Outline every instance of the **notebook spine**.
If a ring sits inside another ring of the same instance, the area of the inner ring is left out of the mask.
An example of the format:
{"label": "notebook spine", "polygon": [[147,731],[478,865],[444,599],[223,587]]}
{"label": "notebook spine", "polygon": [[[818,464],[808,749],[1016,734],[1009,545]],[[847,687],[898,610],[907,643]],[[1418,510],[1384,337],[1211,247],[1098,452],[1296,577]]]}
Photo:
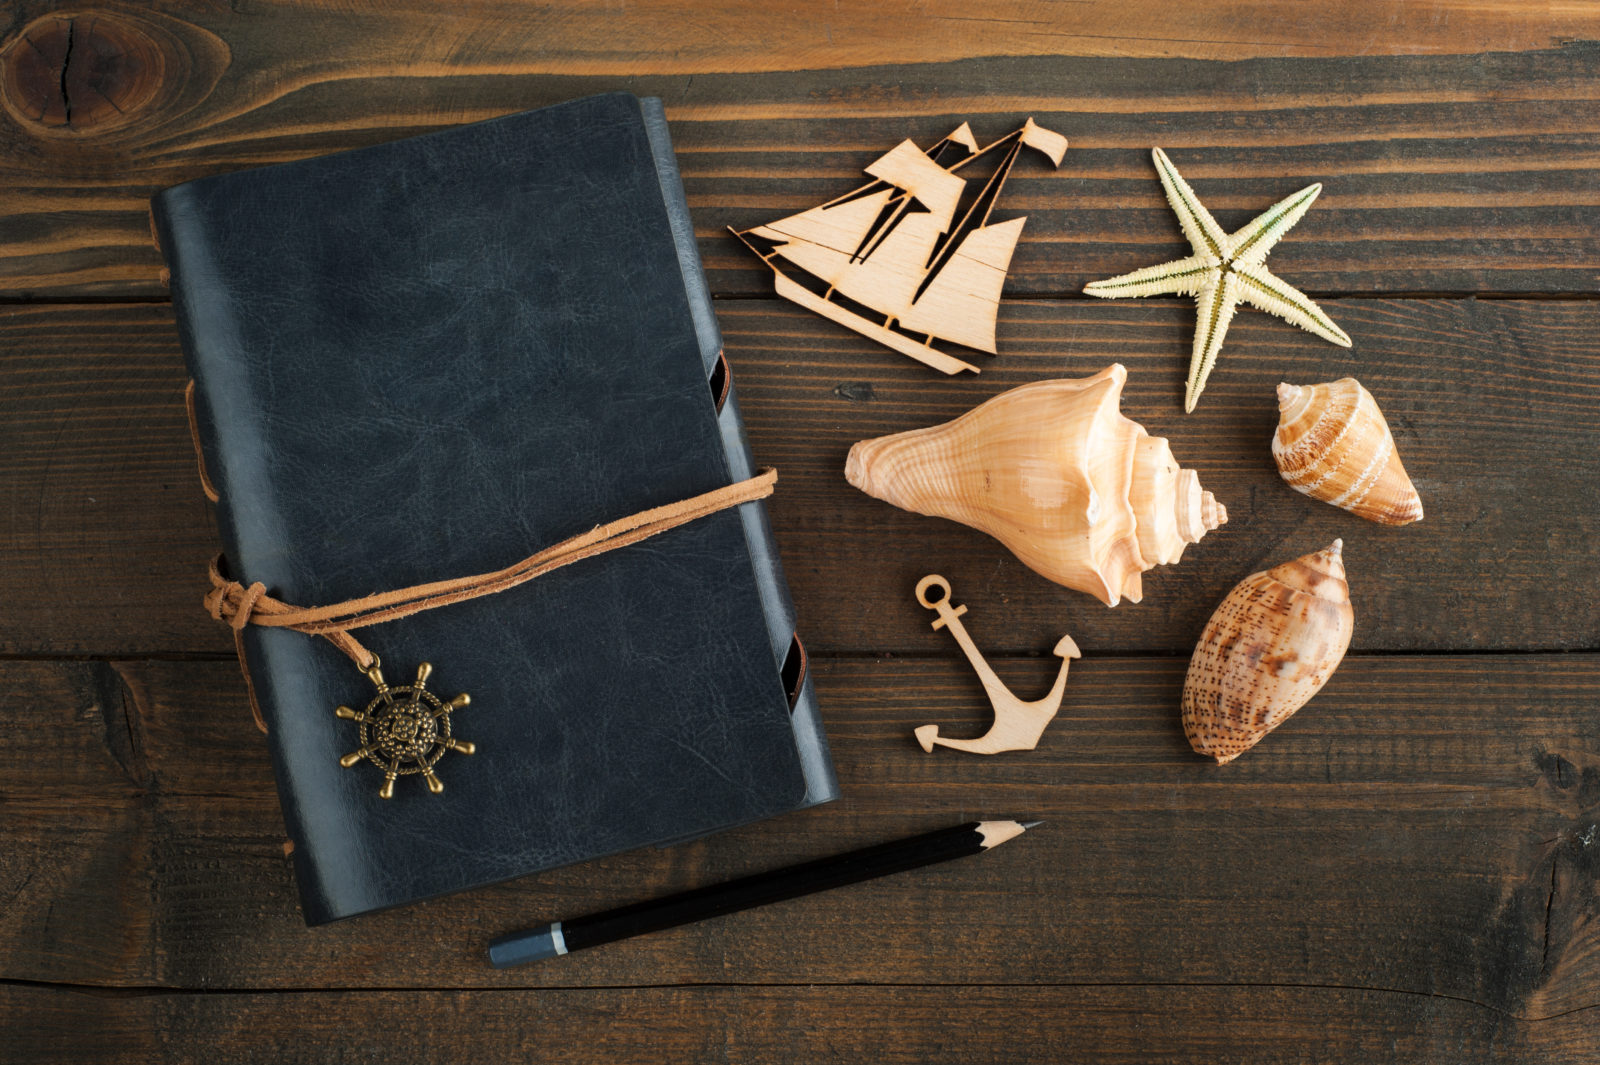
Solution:
{"label": "notebook spine", "polygon": [[[231,364],[237,360],[230,296],[210,262],[211,236],[192,184],[165,189],[151,201],[152,234],[164,260],[182,351],[193,384],[185,398],[204,491],[212,501],[224,557],[229,565],[275,587],[283,581],[272,552],[259,549],[264,539],[258,527],[261,516],[270,515],[271,497],[227,460],[230,455],[261,453],[261,447],[252,445],[249,405],[237,401],[249,393],[230,377]],[[309,673],[312,643],[287,630],[247,626],[238,649],[256,727],[265,732],[288,838],[284,849],[294,864],[303,914],[308,925],[321,925],[353,911],[348,899],[360,899],[369,886],[354,862],[338,866],[314,861],[318,838],[340,830],[342,819],[333,796],[316,794],[308,805],[292,778],[293,753],[285,749],[285,735],[276,716],[275,675]],[[254,505],[241,521],[237,507],[239,495],[254,496]]]}
{"label": "notebook spine", "polygon": [[[710,380],[723,353],[722,344],[661,102],[655,98],[642,98],[640,104],[676,248],[679,265],[707,376]],[[803,663],[805,655],[796,638],[796,617],[764,503],[743,504],[739,510],[763,605],[776,668],[780,675],[793,671],[795,655]],[[839,793],[809,671],[802,669],[792,698],[791,721],[808,789],[801,806],[815,805],[836,798]],[[736,387],[730,375],[717,419],[732,481],[754,476],[755,467],[744,431]]]}

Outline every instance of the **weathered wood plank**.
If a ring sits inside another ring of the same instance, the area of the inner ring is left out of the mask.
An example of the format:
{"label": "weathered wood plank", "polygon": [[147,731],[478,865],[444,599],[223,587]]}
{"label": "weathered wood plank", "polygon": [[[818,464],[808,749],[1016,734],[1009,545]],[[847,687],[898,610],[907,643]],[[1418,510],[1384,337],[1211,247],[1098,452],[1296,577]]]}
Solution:
{"label": "weathered wood plank", "polygon": [[[164,5],[223,35],[261,63],[293,69],[313,63],[300,44],[315,44],[325,65],[376,75],[401,62],[513,72],[638,74],[643,71],[685,73],[789,71],[880,63],[940,62],[976,56],[1051,55],[1236,59],[1259,57],[1466,53],[1531,50],[1600,36],[1600,16],[1578,3],[1530,3],[1525,0],[1434,0],[1423,9],[1400,0],[1330,0],[1311,11],[1293,0],[1254,0],[1234,5],[1225,13],[1115,0],[1077,0],[1070,12],[1056,13],[1021,0],[999,0],[979,10],[948,0],[918,3],[891,0],[864,7],[844,5],[823,15],[788,9],[752,8],[735,0],[690,4],[677,0],[643,0],[620,10],[600,0],[573,0],[557,11],[521,0],[492,0],[451,15],[451,34],[433,32],[437,6],[429,2],[351,3],[334,10],[307,0],[271,0],[251,7],[249,20],[193,2]],[[18,25],[50,9],[36,0],[19,4]]]}
{"label": "weathered wood plank", "polygon": [[4,604],[0,653],[78,653],[100,642],[108,629],[143,634],[146,647],[163,651],[224,648],[200,607],[205,563],[218,549],[212,509],[201,494],[182,403],[183,370],[170,310],[166,307],[10,308],[0,312],[0,389],[8,414],[0,423],[0,498],[0,599]]}
{"label": "weathered wood plank", "polygon": [[[154,14],[140,34],[171,42],[164,85],[89,128],[59,129],[0,106],[0,213],[8,222],[0,253],[0,293],[20,298],[159,294],[159,258],[150,243],[145,207],[153,191],[197,176],[335,151],[619,87],[665,98],[711,284],[718,293],[768,293],[771,275],[722,231],[830,200],[862,180],[861,167],[906,136],[929,144],[968,118],[981,138],[998,137],[1030,113],[1074,142],[1059,173],[1029,160],[1012,175],[1001,210],[1030,216],[1007,283],[1011,295],[1077,293],[1086,282],[1165,259],[1184,248],[1149,161],[1150,146],[1163,144],[1225,225],[1236,225],[1295,189],[1321,179],[1323,198],[1274,255],[1274,269],[1313,293],[1593,291],[1600,250],[1600,114],[1587,104],[1600,94],[1596,45],[1520,54],[1217,61],[1026,56],[893,65],[913,55],[872,43],[872,55],[819,55],[802,70],[773,73],[680,73],[675,61],[641,57],[626,75],[589,73],[604,59],[561,60],[559,48],[526,50],[507,24],[432,38],[459,53],[442,65],[408,36],[405,17],[273,9],[244,23],[206,7],[186,20]],[[33,54],[22,21],[0,44],[6,55]],[[135,16],[123,13],[96,22],[102,35]]]}
{"label": "weathered wood plank", "polygon": [[[674,983],[1159,984],[1341,986],[1461,999],[1535,1019],[1594,1006],[1600,963],[1600,720],[1591,712],[1600,656],[1359,657],[1347,661],[1318,700],[1239,762],[1220,768],[1188,752],[1174,712],[1185,663],[1180,659],[1087,659],[1074,667],[1064,710],[1036,752],[990,759],[920,752],[909,730],[931,719],[953,732],[982,728],[983,696],[963,661],[942,659],[819,660],[818,687],[845,796],[841,802],[665,851],[641,851],[311,932],[298,915],[266,758],[230,663],[9,663],[0,668],[0,724],[7,736],[0,885],[10,918],[0,929],[4,978],[115,987],[248,988],[603,986]],[[981,816],[1043,816],[1047,825],[990,855],[504,973],[488,970],[481,951],[495,933]],[[1004,662],[1001,674],[1022,691],[1045,682],[1040,663]]]}
{"label": "weathered wood plank", "polygon": [[[817,651],[947,653],[948,645],[910,595],[918,577],[937,570],[951,579],[984,650],[1041,653],[1065,630],[1089,653],[1136,650],[1187,653],[1214,604],[1244,574],[1345,537],[1356,610],[1358,651],[1600,648],[1600,600],[1564,590],[1600,586],[1600,495],[1595,489],[1600,393],[1600,303],[1556,301],[1343,300],[1327,308],[1357,342],[1345,352],[1257,312],[1241,313],[1200,409],[1185,417],[1180,401],[1194,311],[1178,303],[1008,303],[1002,310],[1000,355],[976,378],[946,380],[823,320],[773,301],[722,301],[717,305],[756,457],[782,471],[771,512],[808,643]],[[228,653],[228,637],[197,605],[216,530],[198,488],[180,397],[182,370],[169,310],[158,305],[21,308],[0,314],[0,381],[10,408],[0,427],[0,494],[10,501],[0,518],[0,654]],[[851,441],[950,418],[1003,389],[1044,377],[1085,375],[1117,359],[1131,369],[1124,410],[1171,446],[1230,509],[1230,522],[1187,551],[1183,563],[1146,574],[1144,602],[1111,609],[1035,576],[992,539],[946,521],[904,513],[852,490],[841,477]],[[1276,420],[1273,386],[1283,378],[1304,383],[1357,374],[1382,403],[1427,510],[1422,524],[1387,530],[1291,492],[1278,478],[1266,445]]]}
{"label": "weathered wood plank", "polygon": [[1445,998],[1339,988],[1168,987],[706,987],[577,990],[328,992],[296,994],[171,994],[107,997],[51,988],[0,987],[0,1013],[11,1017],[0,1060],[34,1063],[143,1065],[216,1059],[219,1046],[229,1062],[325,1065],[399,1056],[417,1064],[526,1059],[549,1063],[650,1063],[734,1061],[750,1065],[832,1061],[917,1065],[1067,1061],[1108,1065],[1142,1065],[1154,1061],[1225,1061],[1242,1065],[1295,1065],[1316,1061],[1589,1065],[1600,1025],[1595,1009],[1538,1022],[1514,1021],[1475,1005]]}

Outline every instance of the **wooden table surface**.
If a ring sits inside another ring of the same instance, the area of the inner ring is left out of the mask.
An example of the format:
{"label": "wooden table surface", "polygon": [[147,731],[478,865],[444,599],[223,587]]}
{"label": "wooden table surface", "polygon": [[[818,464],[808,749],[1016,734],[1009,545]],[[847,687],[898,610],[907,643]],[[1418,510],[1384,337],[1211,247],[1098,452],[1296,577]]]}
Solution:
{"label": "wooden table surface", "polygon": [[[22,0],[0,30],[0,890],[0,1060],[73,1062],[1588,1062],[1600,1060],[1600,19],[1600,3],[1481,0],[1172,3],[1120,0],[794,4],[376,0],[117,3]],[[771,511],[809,648],[844,796],[836,803],[669,850],[635,853],[315,931],[302,925],[264,744],[252,727],[227,633],[199,609],[204,567],[218,541],[184,428],[177,335],[145,216],[153,191],[201,175],[337,151],[615,88],[663,97],[755,455],[783,472]],[[841,465],[852,440],[943,420],[1024,381],[1092,373],[1115,360],[1131,373],[1123,410],[1171,445],[1229,508],[1230,523],[1145,580],[1145,601],[1112,609],[1038,578],[984,535],[892,509],[845,486]],[[1000,310],[1000,352],[977,378],[947,379],[772,297],[770,274],[725,233],[847,192],[876,154],[908,136],[926,145],[965,119],[985,142],[1031,116],[1072,140],[1059,172],[1024,157],[1000,207],[1029,217]],[[1235,764],[1220,768],[1189,752],[1175,710],[1189,651],[1215,603],[1243,575],[1320,547],[1342,535],[1357,619],[1352,653],[1312,705]],[[485,941],[506,930],[974,818],[1042,816],[1045,827],[990,855],[509,972],[484,965]],[[1240,313],[1198,411],[1180,406],[1194,314],[1189,300],[1092,301],[1084,283],[1188,253],[1149,160],[1162,145],[1227,229],[1314,180],[1325,192],[1269,262],[1355,338],[1346,351],[1253,310]],[[1384,529],[1289,491],[1269,460],[1275,386],[1354,374],[1379,396],[1428,512],[1420,526]],[[931,571],[950,578],[978,643],[1020,694],[1044,689],[1063,632],[1083,647],[1061,714],[1036,751],[987,759],[915,747],[914,724],[980,731],[987,706],[974,674],[910,592]]]}

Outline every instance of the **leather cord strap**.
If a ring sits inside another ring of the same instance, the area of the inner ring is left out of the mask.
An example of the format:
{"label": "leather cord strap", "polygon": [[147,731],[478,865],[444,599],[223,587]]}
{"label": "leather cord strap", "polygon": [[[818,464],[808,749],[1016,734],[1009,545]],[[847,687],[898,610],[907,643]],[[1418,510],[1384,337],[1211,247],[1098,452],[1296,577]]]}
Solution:
{"label": "leather cord strap", "polygon": [[[327,638],[364,671],[375,665],[376,657],[349,633],[354,629],[403,618],[419,612],[505,591],[566,565],[635,543],[733,506],[765,498],[773,493],[777,470],[765,467],[759,475],[685,500],[660,506],[602,525],[537,552],[503,570],[421,584],[324,606],[306,607],[291,605],[268,595],[262,582],[247,585],[223,575],[221,555],[214,559],[208,572],[212,587],[203,602],[213,617],[230,625],[242,668],[246,664],[242,636],[246,624],[286,628]],[[251,684],[250,701],[259,728],[266,732]]]}
{"label": "leather cord strap", "polygon": [[208,473],[201,444],[197,418],[195,394],[196,385],[192,377],[187,383],[184,394],[186,410],[192,445],[195,453],[201,485],[206,498],[214,504],[220,501],[220,497]]}

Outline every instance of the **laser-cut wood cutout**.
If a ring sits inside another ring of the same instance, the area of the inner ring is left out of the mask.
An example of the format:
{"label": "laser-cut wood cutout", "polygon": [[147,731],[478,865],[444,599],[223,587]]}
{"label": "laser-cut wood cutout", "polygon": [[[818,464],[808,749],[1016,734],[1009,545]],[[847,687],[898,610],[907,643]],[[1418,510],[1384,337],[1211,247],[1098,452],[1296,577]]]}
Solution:
{"label": "laser-cut wood cutout", "polygon": [[[1058,167],[1068,145],[1065,137],[1036,125],[1030,117],[1023,126],[980,150],[966,122],[925,153],[908,139],[864,169],[876,180],[819,207],[742,231],[730,229],[774,271],[777,294],[947,374],[979,368],[931,347],[936,338],[995,354],[995,323],[1003,281],[1026,217],[987,224],[1006,178],[1024,145],[1039,150]],[[956,222],[967,183],[957,171],[997,152],[1000,158],[993,173]],[[787,274],[780,262],[827,287],[820,294]],[[885,316],[877,322],[859,312],[853,305]]]}
{"label": "laser-cut wood cutout", "polygon": [[[994,710],[994,722],[986,734],[971,741],[939,737],[939,725],[918,726],[913,732],[924,751],[931,753],[935,744],[980,754],[991,754],[1013,750],[1030,750],[1036,747],[1045,728],[1056,714],[1062,701],[1071,659],[1080,658],[1080,651],[1070,636],[1063,636],[1052,651],[1063,660],[1053,687],[1044,698],[1030,703],[1019,699],[1001,682],[976,647],[959,619],[968,608],[950,605],[951,586],[943,576],[933,574],[923,578],[916,587],[916,597],[921,605],[938,613],[938,620],[931,623],[933,629],[948,628],[977,672]],[[930,599],[927,594],[931,587],[942,591],[939,599]]]}

